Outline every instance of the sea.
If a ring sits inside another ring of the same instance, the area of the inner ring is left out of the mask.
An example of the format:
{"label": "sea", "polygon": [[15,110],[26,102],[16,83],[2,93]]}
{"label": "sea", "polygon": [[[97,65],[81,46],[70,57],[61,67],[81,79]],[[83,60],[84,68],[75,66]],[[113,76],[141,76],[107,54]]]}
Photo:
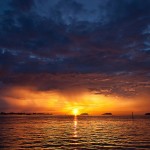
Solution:
{"label": "sea", "polygon": [[0,149],[9,150],[22,150],[26,149],[37,150],[150,150],[150,116],[134,116],[133,120],[131,116],[70,116],[40,115],[0,115]]}

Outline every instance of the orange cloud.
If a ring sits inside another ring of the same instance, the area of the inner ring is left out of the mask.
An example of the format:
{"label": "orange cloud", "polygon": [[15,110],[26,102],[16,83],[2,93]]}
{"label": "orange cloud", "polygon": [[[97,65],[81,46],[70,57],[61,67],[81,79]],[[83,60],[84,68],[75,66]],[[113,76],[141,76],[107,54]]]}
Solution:
{"label": "orange cloud", "polygon": [[[135,97],[132,99],[113,96],[114,95],[107,96],[100,94],[96,94],[86,90],[81,89],[72,91],[61,91],[57,90],[45,91],[37,91],[31,88],[15,87],[14,88],[8,89],[7,93],[3,94],[3,99],[11,106],[9,110],[9,111],[30,112],[47,112],[55,114],[73,114],[73,110],[76,109],[78,110],[78,114],[83,113],[88,113],[92,115],[99,115],[106,112],[112,112],[112,113],[117,115],[122,114],[130,114],[132,111],[137,112],[141,110],[142,111],[146,111],[145,106],[145,104],[147,105],[148,101],[144,104],[142,100],[140,100]],[[140,110],[139,106],[141,105],[143,106]]]}

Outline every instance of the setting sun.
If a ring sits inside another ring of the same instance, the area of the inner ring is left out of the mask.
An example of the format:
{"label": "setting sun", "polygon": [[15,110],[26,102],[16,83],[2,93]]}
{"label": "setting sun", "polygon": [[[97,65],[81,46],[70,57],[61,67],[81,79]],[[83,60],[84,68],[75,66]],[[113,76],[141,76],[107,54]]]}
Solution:
{"label": "setting sun", "polygon": [[73,113],[76,117],[79,113],[79,110],[76,108],[74,110],[73,108]]}

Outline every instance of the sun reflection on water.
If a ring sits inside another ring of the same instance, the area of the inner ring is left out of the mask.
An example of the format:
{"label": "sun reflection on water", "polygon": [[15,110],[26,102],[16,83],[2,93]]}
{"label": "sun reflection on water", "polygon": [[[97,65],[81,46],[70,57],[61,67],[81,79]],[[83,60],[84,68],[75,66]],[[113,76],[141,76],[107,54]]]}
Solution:
{"label": "sun reflection on water", "polygon": [[77,116],[74,116],[74,132],[73,137],[77,137]]}

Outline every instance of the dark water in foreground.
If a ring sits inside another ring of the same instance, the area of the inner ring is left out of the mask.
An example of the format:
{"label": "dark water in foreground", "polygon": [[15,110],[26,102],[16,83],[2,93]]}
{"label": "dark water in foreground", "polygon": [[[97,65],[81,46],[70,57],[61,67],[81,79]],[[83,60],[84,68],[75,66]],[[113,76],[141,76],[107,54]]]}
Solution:
{"label": "dark water in foreground", "polygon": [[99,149],[101,150],[106,149],[113,150],[117,149],[122,150],[143,150],[150,149],[150,116],[137,117],[133,120],[131,120],[131,117],[111,117],[99,116],[101,117],[84,116],[75,118],[71,116],[40,116],[32,115],[30,116],[0,116],[0,149],[4,149],[8,150],[11,149],[15,150],[20,149],[39,149],[60,150],[58,149],[66,150],[68,149],[73,150],[84,149],[82,150],[91,149]]}

